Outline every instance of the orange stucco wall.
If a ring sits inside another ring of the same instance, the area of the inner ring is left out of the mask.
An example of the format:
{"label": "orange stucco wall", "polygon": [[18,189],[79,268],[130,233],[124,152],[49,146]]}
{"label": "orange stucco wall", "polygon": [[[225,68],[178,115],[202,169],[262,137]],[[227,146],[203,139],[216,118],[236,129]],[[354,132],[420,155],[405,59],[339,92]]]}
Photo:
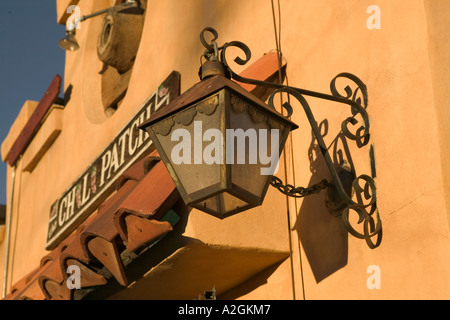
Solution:
{"label": "orange stucco wall", "polygon": [[[281,49],[286,61],[289,85],[329,93],[330,80],[342,72],[354,73],[367,85],[369,96],[368,111],[371,123],[370,144],[358,149],[353,142],[348,142],[349,152],[345,158],[353,163],[358,174],[370,174],[369,146],[374,148],[379,210],[383,224],[383,237],[379,247],[371,251],[364,241],[348,235],[339,218],[329,215],[324,204],[325,192],[300,200],[288,199],[271,187],[263,205],[222,221],[195,210],[190,213],[184,235],[207,243],[240,247],[253,247],[288,252],[292,250],[291,258],[266,270],[225,294],[222,298],[274,299],[448,299],[450,295],[450,241],[449,226],[450,188],[448,110],[449,93],[448,40],[450,2],[443,0],[362,1],[358,0],[332,1],[280,0],[281,16]],[[254,59],[276,48],[271,0],[186,0],[148,0],[144,31],[127,93],[117,112],[109,119],[103,112],[100,90],[102,64],[96,55],[97,40],[102,18],[87,20],[76,33],[81,50],[67,53],[64,84],[73,86],[72,98],[63,112],[62,132],[31,173],[22,171],[24,165],[19,161],[16,174],[15,197],[12,209],[11,252],[9,286],[25,276],[44,254],[50,206],[108,144],[172,70],[181,72],[181,93],[198,81],[199,57],[205,51],[199,40],[199,32],[209,25],[219,32],[219,44],[234,40],[242,41],[251,48]],[[300,126],[288,141],[279,176],[296,185],[307,185],[327,176],[326,167],[316,148],[305,116],[298,105],[292,119]],[[341,122],[351,114],[347,107],[311,98],[310,104],[320,125],[329,128],[324,138],[334,156],[345,155],[345,148],[338,136]],[[367,8],[375,3],[381,9],[381,30],[367,28]],[[80,11],[88,13],[108,7],[111,0],[79,0]],[[369,266],[379,266],[381,289],[368,289]],[[0,244],[0,271],[3,275],[5,244]],[[65,6],[60,4],[58,8],[60,18]],[[9,178],[13,168],[8,168]]]}

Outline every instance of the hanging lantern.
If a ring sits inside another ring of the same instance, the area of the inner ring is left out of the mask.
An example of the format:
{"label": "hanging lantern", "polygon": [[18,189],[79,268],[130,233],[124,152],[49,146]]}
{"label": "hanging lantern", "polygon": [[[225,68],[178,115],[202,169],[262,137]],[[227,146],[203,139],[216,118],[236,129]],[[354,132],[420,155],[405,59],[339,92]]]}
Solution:
{"label": "hanging lantern", "polygon": [[273,174],[277,168],[279,157],[290,131],[298,126],[253,95],[225,76],[225,70],[221,62],[214,59],[205,63],[201,70],[201,81],[155,114],[140,127],[148,132],[179,191],[184,201],[187,205],[221,218],[261,205]]}

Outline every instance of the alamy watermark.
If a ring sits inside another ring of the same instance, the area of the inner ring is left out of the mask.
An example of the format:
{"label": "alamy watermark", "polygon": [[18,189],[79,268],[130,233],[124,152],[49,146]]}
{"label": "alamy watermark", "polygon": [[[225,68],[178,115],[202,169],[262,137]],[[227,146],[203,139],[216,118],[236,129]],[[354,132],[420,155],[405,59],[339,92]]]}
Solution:
{"label": "alamy watermark", "polygon": [[370,14],[366,22],[367,28],[370,30],[377,29],[381,29],[381,10],[379,6],[377,5],[370,5],[367,9],[367,13]]}
{"label": "alamy watermark", "polygon": [[66,23],[66,30],[70,31],[76,29],[81,29],[81,25],[80,21],[81,17],[81,10],[79,6],[75,5],[69,5],[67,9],[67,13],[71,14],[67,20]]}
{"label": "alamy watermark", "polygon": [[70,275],[67,280],[66,283],[68,290],[72,290],[76,289],[77,290],[81,289],[81,271],[79,266],[75,265],[71,265],[67,267],[66,273]]}
{"label": "alamy watermark", "polygon": [[[257,129],[250,128],[245,131],[242,129],[226,129],[225,138],[219,129],[213,128],[207,130],[203,133],[203,126],[202,121],[194,121],[194,127],[193,138],[187,129],[179,128],[173,131],[171,135],[171,141],[180,141],[172,148],[171,155],[171,160],[175,165],[186,164],[224,164],[224,159],[226,164],[259,164],[266,167],[259,168],[261,175],[272,175],[278,172],[279,146],[279,129]],[[203,146],[204,142],[209,142],[204,148]],[[225,149],[225,157],[222,155]],[[270,135],[270,144],[268,140]]]}
{"label": "alamy watermark", "polygon": [[381,270],[379,266],[377,265],[371,265],[367,267],[367,273],[371,275],[367,278],[367,283],[366,281],[367,288],[371,290],[376,289],[381,289]]}

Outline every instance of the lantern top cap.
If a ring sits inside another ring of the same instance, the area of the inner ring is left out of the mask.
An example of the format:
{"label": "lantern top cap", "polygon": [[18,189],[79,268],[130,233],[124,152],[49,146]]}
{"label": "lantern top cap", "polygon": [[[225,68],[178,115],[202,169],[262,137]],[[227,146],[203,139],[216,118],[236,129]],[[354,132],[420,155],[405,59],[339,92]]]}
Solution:
{"label": "lantern top cap", "polygon": [[238,84],[222,75],[218,74],[207,78],[196,84],[184,93],[176,98],[166,106],[160,109],[156,112],[146,121],[138,127],[143,130],[148,127],[186,108],[223,89],[227,89],[243,98],[265,112],[290,126],[292,130],[299,128],[296,124],[266,104],[258,98],[243,88]]}

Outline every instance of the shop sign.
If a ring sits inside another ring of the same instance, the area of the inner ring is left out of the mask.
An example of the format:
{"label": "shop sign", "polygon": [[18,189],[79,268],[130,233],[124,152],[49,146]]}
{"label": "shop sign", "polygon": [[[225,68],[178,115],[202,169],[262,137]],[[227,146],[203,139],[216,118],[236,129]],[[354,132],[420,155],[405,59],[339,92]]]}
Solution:
{"label": "shop sign", "polygon": [[174,71],[151,95],[136,114],[96,159],[92,163],[51,206],[46,248],[48,250],[54,249],[59,243],[79,226],[115,189],[115,183],[118,177],[133,164],[140,159],[143,154],[151,148],[152,142],[147,132],[139,129],[139,125],[148,119],[157,110],[167,105],[172,100],[180,94],[180,74]]}

